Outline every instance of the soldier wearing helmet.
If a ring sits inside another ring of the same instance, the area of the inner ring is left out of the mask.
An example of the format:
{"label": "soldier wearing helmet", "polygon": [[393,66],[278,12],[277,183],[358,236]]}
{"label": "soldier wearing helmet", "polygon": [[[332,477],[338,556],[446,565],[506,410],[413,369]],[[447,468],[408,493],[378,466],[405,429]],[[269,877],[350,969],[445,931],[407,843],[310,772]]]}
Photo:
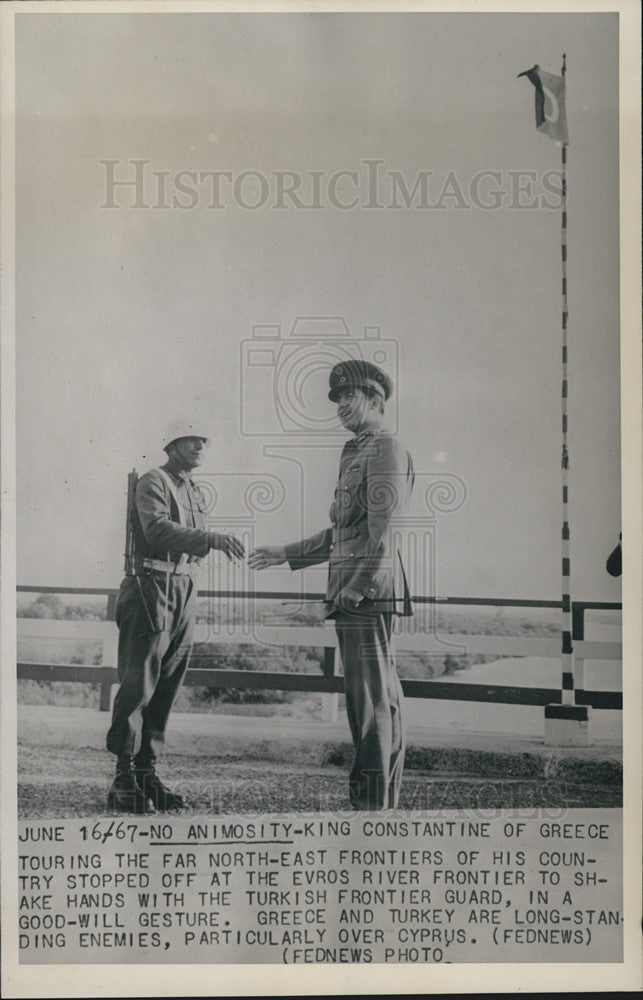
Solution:
{"label": "soldier wearing helmet", "polygon": [[325,562],[329,563],[326,597],[327,617],[334,619],[343,666],[346,706],[355,751],[349,786],[350,803],[357,810],[376,810],[398,807],[405,748],[401,711],[402,693],[391,650],[392,616],[413,614],[406,579],[395,537],[403,525],[399,517],[410,494],[414,478],[412,459],[404,446],[384,426],[385,403],[393,392],[392,379],[378,366],[362,360],[348,360],[335,365],[330,374],[329,400],[336,403],[339,420],[353,436],[346,442],[340,459],[339,476],[330,511],[331,526],[304,540],[281,546],[258,547],[249,557],[250,568],[262,569],[287,562],[293,570]]}
{"label": "soldier wearing helmet", "polygon": [[245,555],[243,545],[233,534],[207,531],[204,498],[190,474],[202,464],[210,439],[201,425],[189,421],[173,422],[161,441],[168,460],[161,467],[150,470],[138,480],[131,512],[132,555],[117,597],[116,619],[119,630],[118,671],[120,686],[114,701],[111,726],[106,739],[107,749],[117,756],[116,775],[108,796],[108,806],[116,810],[139,813],[180,809],[186,806],[181,795],[170,791],[156,774],[156,758],[162,747],[169,715],[190,659],[197,589],[196,578],[200,562],[213,549],[222,550],[232,561]]}

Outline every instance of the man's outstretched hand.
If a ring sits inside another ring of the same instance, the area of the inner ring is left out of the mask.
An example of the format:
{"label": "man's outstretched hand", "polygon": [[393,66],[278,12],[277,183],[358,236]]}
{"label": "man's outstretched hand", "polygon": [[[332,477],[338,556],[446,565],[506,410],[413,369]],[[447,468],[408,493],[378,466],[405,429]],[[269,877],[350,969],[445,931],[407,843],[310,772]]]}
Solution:
{"label": "man's outstretched hand", "polygon": [[236,561],[245,557],[245,548],[243,544],[234,534],[227,532],[210,532],[210,548],[219,550],[224,552],[230,561]]}
{"label": "man's outstretched hand", "polygon": [[248,564],[251,569],[262,570],[274,566],[283,564],[286,560],[286,555],[284,546],[261,546],[252,551],[248,558]]}

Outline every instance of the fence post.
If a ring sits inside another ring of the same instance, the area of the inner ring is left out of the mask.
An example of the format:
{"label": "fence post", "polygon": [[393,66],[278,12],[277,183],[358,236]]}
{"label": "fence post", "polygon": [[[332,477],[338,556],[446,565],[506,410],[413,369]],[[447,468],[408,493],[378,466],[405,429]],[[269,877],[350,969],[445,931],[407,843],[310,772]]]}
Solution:
{"label": "fence post", "polygon": [[111,593],[107,595],[107,599],[106,620],[111,621],[115,621],[115,613],[117,594],[115,593]]}
{"label": "fence post", "polygon": [[[545,706],[545,744],[557,746],[589,746],[593,745],[592,728],[592,708],[588,705],[580,704],[578,700],[578,692],[584,689],[584,658],[579,659],[573,650],[574,640],[581,641],[584,636],[584,618],[585,606],[580,602],[571,602],[572,621],[571,635],[569,639],[571,645],[572,675],[569,679],[574,691],[562,688],[562,704],[550,704]],[[573,698],[573,702],[569,703],[565,701],[566,695]]]}
{"label": "fence post", "polygon": [[[322,693],[321,717],[323,722],[337,722],[338,718],[338,692],[332,692],[330,693]],[[325,677],[331,677],[336,676],[336,652],[335,647],[325,647],[324,652],[324,659],[322,669]]]}
{"label": "fence post", "polygon": [[[115,623],[113,633],[103,640],[101,666],[116,667],[118,656],[118,635]],[[110,712],[112,705],[112,695],[115,685],[110,681],[102,681],[100,687],[99,712]],[[115,616],[116,594],[109,594],[107,601],[106,621],[115,622]]]}
{"label": "fence post", "polygon": [[111,697],[113,684],[109,681],[102,681],[100,685],[100,689],[99,712],[110,712],[112,700]]}

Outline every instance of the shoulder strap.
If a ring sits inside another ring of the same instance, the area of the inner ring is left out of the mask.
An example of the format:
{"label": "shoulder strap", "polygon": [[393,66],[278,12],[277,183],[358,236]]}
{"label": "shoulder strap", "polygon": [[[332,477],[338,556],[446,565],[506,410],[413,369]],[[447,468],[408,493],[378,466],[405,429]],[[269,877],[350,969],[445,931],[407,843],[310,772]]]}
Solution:
{"label": "shoulder strap", "polygon": [[163,468],[159,466],[158,470],[166,484],[176,504],[179,518],[179,523],[181,526],[185,526],[185,514],[177,492],[176,486],[167,471]]}

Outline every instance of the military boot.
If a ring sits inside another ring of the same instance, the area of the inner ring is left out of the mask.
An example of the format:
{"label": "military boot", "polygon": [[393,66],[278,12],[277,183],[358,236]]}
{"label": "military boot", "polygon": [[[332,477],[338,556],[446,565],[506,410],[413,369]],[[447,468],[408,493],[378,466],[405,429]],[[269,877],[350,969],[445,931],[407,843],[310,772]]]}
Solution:
{"label": "military boot", "polygon": [[126,755],[118,757],[115,778],[108,794],[108,807],[113,810],[138,814],[150,814],[156,812],[153,802],[141,790],[137,783],[134,768],[133,757]]}
{"label": "military boot", "polygon": [[161,780],[155,772],[155,760],[144,760],[137,757],[134,763],[135,768],[134,772],[137,783],[142,795],[151,801],[157,810],[164,812],[175,810],[183,810],[186,806],[186,802],[180,794],[171,791]]}

